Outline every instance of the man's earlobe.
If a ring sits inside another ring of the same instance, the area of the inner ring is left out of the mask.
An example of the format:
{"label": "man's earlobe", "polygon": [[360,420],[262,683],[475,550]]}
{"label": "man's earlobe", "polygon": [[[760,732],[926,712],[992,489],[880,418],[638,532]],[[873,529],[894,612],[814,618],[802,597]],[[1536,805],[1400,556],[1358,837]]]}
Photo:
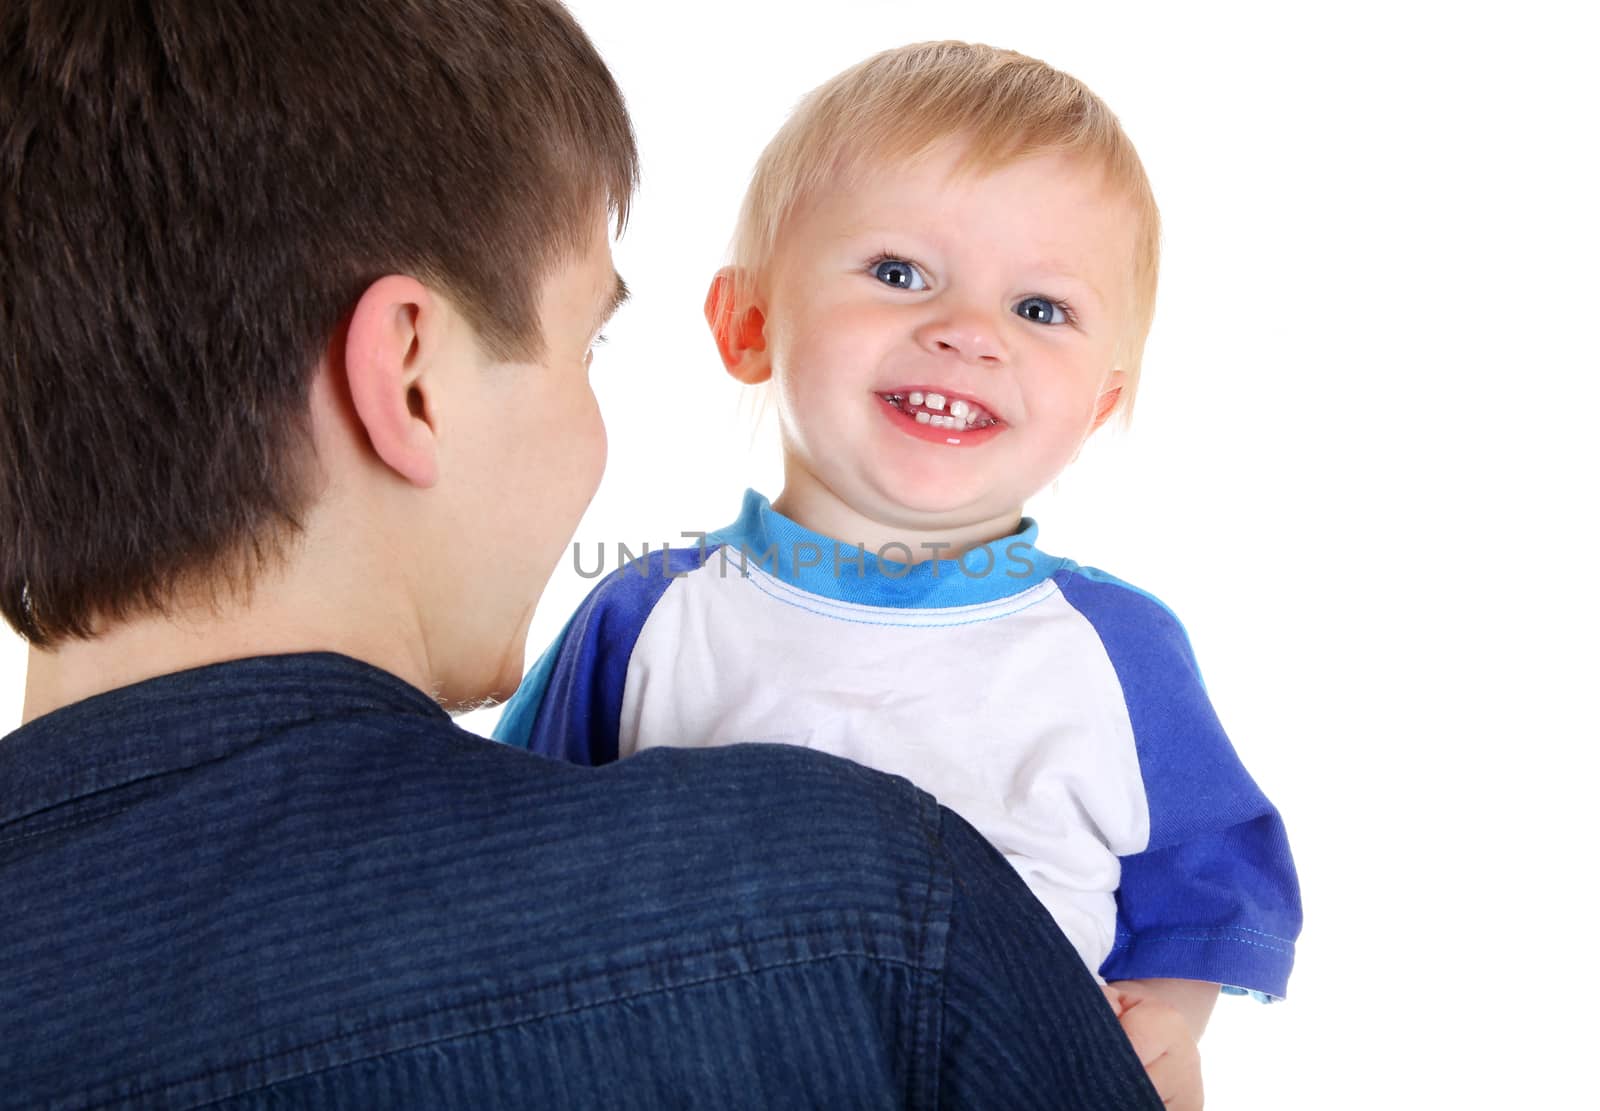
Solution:
{"label": "man's earlobe", "polygon": [[764,313],[755,305],[737,306],[736,301],[736,271],[729,266],[717,271],[710,285],[704,307],[707,322],[727,372],[738,381],[748,385],[765,381],[771,377],[771,363],[766,353]]}
{"label": "man's earlobe", "polygon": [[393,274],[378,280],[364,292],[353,312],[345,333],[344,366],[353,407],[375,453],[395,474],[416,487],[431,487],[438,478],[437,446],[429,394],[434,382],[425,373],[433,352],[441,307],[431,292],[414,278]]}

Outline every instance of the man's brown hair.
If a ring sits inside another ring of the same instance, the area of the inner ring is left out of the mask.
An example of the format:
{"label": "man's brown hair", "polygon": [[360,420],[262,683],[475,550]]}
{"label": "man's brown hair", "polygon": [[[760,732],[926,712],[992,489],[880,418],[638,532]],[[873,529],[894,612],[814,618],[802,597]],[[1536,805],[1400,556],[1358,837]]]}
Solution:
{"label": "man's brown hair", "polygon": [[308,394],[313,368],[365,287],[387,273],[409,273],[445,292],[469,318],[492,354],[534,356],[541,346],[533,299],[542,277],[580,248],[596,204],[608,203],[621,227],[637,175],[636,143],[617,87],[584,33],[554,0],[75,0],[6,0],[0,10],[0,612],[36,646],[92,635],[99,624],[167,606],[187,583],[243,584],[293,536],[311,497]]}

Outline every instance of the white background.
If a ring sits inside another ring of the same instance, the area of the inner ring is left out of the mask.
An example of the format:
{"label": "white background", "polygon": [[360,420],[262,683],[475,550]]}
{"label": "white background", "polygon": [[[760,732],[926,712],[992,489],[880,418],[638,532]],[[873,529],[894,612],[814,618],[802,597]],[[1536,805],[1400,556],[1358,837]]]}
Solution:
{"label": "white background", "polygon": [[[1270,1007],[1225,998],[1204,1042],[1211,1108],[1528,1107],[1594,1098],[1588,1070],[1595,994],[1591,882],[1596,606],[1594,537],[1597,253],[1593,37],[1560,7],[1195,5],[976,2],[642,3],[577,0],[571,5],[617,73],[635,116],[647,176],[617,262],[635,295],[596,356],[595,379],[611,434],[610,472],[578,534],[592,563],[595,544],[658,542],[729,521],[746,484],[776,493],[777,454],[770,420],[759,428],[717,365],[699,315],[706,281],[721,259],[755,155],[802,92],[878,48],[952,36],[1026,50],[1084,79],[1116,110],[1141,151],[1166,219],[1161,299],[1133,429],[1101,434],[1059,486],[1032,504],[1047,549],[1107,569],[1160,595],[1185,619],[1219,710],[1246,762],[1286,816],[1304,887],[1307,921],[1288,1003]],[[568,563],[559,570],[534,623],[533,653],[552,636],[586,588]],[[0,721],[17,720],[24,653],[7,639],[0,660]]]}

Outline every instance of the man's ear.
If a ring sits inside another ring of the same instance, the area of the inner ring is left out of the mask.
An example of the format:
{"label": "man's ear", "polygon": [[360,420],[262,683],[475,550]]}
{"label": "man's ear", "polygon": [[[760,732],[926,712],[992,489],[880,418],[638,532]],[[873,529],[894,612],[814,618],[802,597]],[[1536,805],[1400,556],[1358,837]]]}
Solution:
{"label": "man's ear", "polygon": [[424,285],[409,276],[391,275],[378,280],[363,293],[354,310],[345,334],[344,364],[353,406],[377,456],[396,474],[416,487],[429,488],[438,480],[437,445],[429,393],[434,383],[423,374],[439,343],[437,332],[444,326],[442,304]]}
{"label": "man's ear", "polygon": [[771,378],[771,362],[766,352],[764,312],[754,304],[736,309],[735,300],[737,273],[733,267],[723,267],[712,279],[704,306],[705,317],[727,372],[738,381],[750,386]]}
{"label": "man's ear", "polygon": [[1095,419],[1090,431],[1095,431],[1105,423],[1116,409],[1121,396],[1126,378],[1126,373],[1119,368],[1113,371],[1097,400]]}

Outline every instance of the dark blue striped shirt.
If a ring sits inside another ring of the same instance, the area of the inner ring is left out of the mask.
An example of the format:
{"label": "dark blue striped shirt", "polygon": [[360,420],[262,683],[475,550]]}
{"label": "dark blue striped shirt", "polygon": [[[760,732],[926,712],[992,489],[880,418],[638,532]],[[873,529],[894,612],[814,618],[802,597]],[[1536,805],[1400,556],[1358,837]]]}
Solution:
{"label": "dark blue striped shirt", "polygon": [[341,656],[319,654],[243,660],[152,680],[61,709],[0,740],[0,1103],[7,1107],[180,1106],[1034,1107],[1153,1108],[1160,1105],[1086,969],[1014,872],[964,822],[906,783],[822,755],[776,745],[654,752],[600,769],[570,766],[482,740],[457,728],[430,698],[397,678]]}

